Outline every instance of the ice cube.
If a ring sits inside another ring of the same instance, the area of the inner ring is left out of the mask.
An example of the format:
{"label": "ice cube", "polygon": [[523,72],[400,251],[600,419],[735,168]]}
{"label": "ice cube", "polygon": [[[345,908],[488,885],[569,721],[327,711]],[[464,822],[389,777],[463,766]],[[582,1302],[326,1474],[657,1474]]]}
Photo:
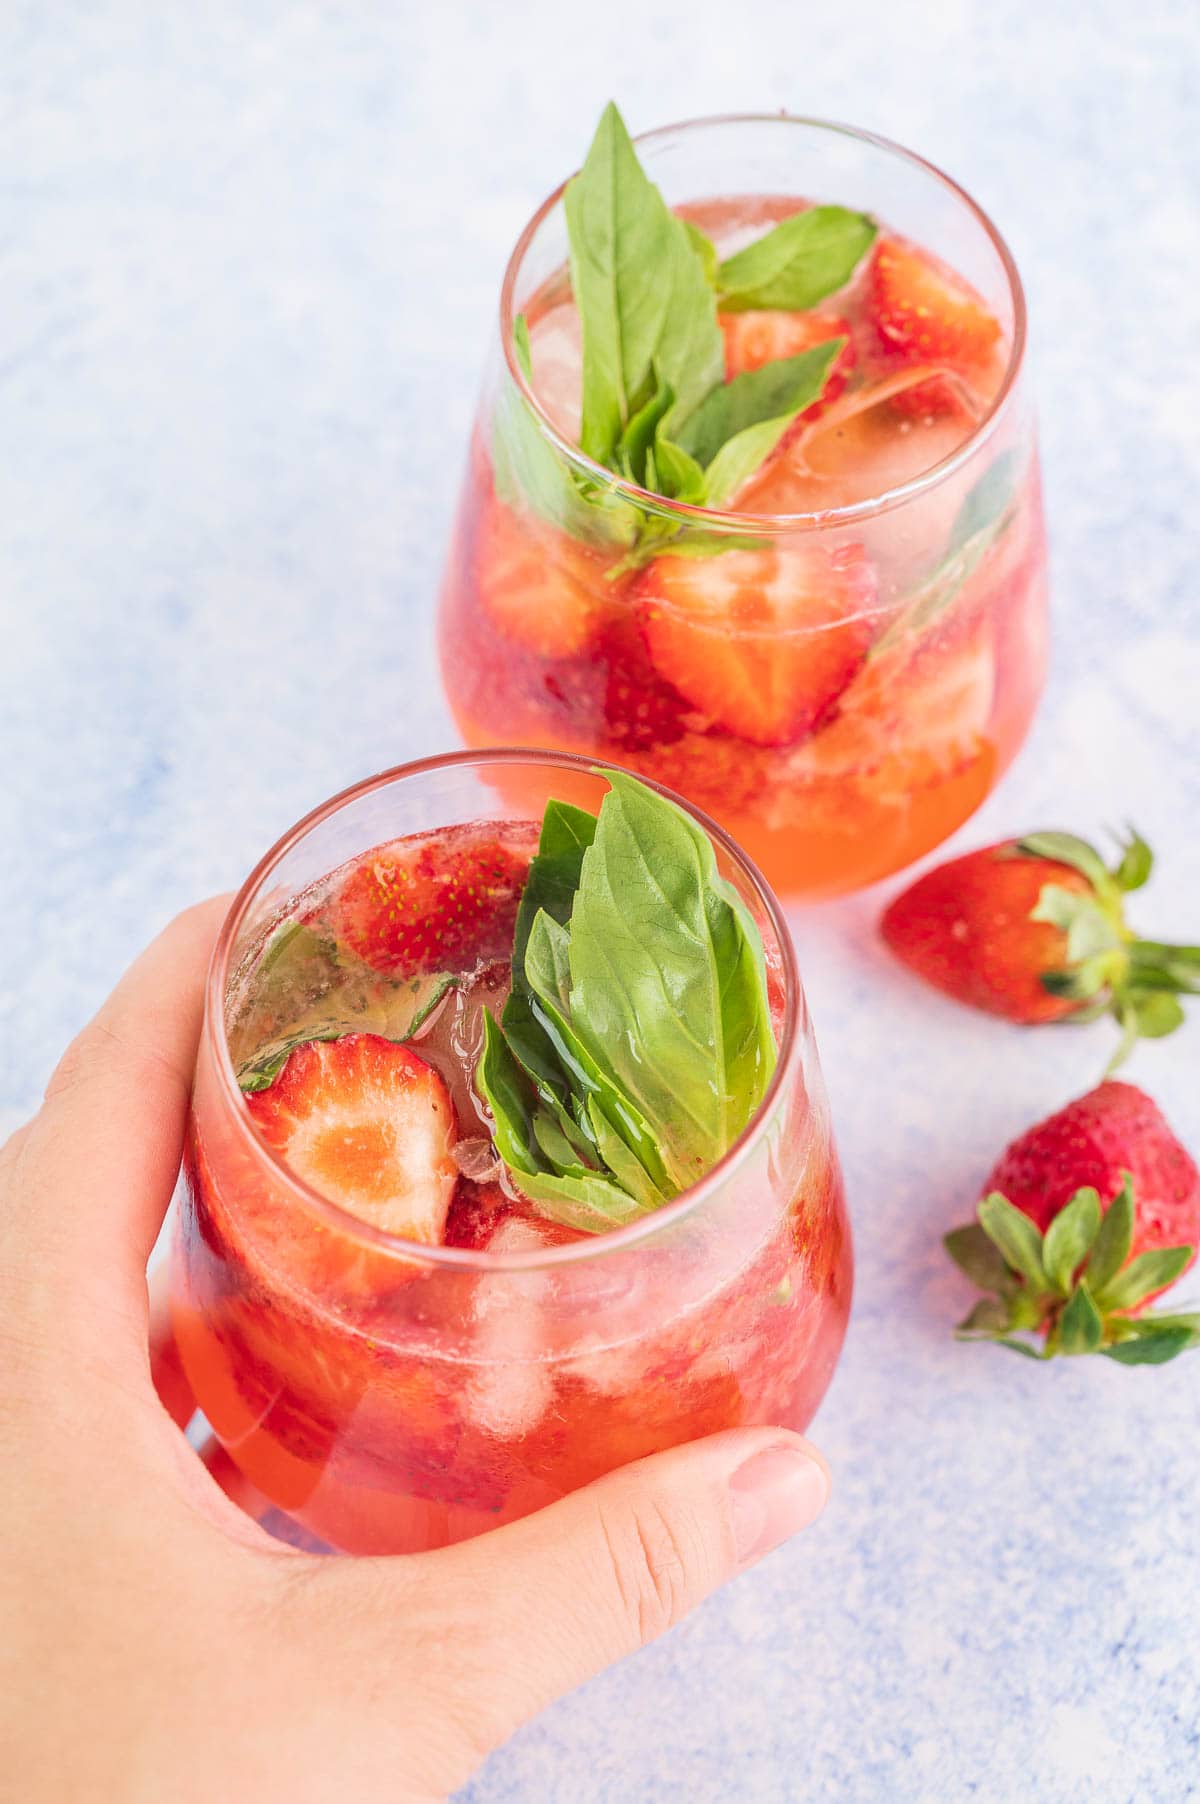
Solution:
{"label": "ice cube", "polygon": [[[475,1332],[472,1339],[465,1398],[466,1413],[476,1425],[501,1438],[519,1438],[529,1433],[548,1409],[554,1390],[553,1370],[546,1362],[547,1325],[543,1306],[551,1282],[546,1272],[492,1272],[480,1277],[475,1296]],[[529,1219],[509,1217],[500,1222],[487,1244],[488,1252],[507,1254],[531,1252],[553,1244],[552,1233]]]}
{"label": "ice cube", "polygon": [[973,415],[965,403],[962,411],[938,414],[906,411],[893,405],[897,398],[914,397],[934,376],[963,388],[958,379],[919,365],[909,371],[892,375],[849,392],[765,468],[737,497],[739,510],[781,513],[821,511],[873,499],[916,478],[953,454],[973,430]]}
{"label": "ice cube", "polygon": [[582,367],[582,342],[579,315],[573,301],[566,301],[551,308],[537,319],[530,329],[530,345],[534,389],[543,407],[562,436],[574,443],[578,442],[581,420]]}
{"label": "ice cube", "polygon": [[498,1176],[501,1166],[492,1141],[485,1136],[472,1136],[459,1139],[451,1149],[451,1154],[459,1171],[467,1178],[480,1183],[490,1182]]}

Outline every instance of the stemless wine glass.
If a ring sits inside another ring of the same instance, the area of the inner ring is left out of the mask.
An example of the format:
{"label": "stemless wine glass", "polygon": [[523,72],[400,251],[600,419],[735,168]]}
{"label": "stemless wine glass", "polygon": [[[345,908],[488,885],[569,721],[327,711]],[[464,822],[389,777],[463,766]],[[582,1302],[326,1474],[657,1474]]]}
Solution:
{"label": "stemless wine glass", "polygon": [[263,858],[237,896],[220,935],[209,977],[173,1262],[173,1314],[178,1346],[200,1408],[241,1471],[267,1497],[336,1549],[361,1552],[418,1550],[452,1542],[524,1514],[630,1459],[728,1426],[771,1423],[802,1430],[825,1392],[843,1339],[851,1291],[851,1243],[816,1051],[785,922],[763,880],[714,822],[695,815],[763,933],[779,1048],[778,1065],[762,1105],[742,1136],[707,1177],[653,1214],[609,1233],[513,1253],[424,1245],[391,1237],[338,1208],[286,1168],[259,1131],[236,1081],[227,1038],[265,943],[310,907],[315,885],[349,861],[394,838],[472,823],[538,821],[551,796],[596,810],[609,785],[602,774],[573,757],[512,750],[443,756],[388,772],[347,791],[306,817]]}
{"label": "stemless wine glass", "polygon": [[[511,256],[439,607],[440,658],[447,696],[465,741],[475,747],[515,740],[617,760],[680,791],[721,821],[784,895],[830,896],[884,877],[935,846],[977,809],[1021,746],[1045,680],[1046,555],[1032,412],[1024,375],[1025,303],[1013,259],[992,223],[962,189],[921,158],[877,136],[828,123],[778,116],[706,119],[653,132],[636,141],[643,165],[669,202],[730,252],[809,200],[871,211],[894,243],[917,246],[974,289],[1001,329],[985,395],[969,395],[952,370],[862,349],[848,388],[721,512],[668,502],[610,474],[578,450],[580,344],[569,279],[561,186],[526,226]],[[862,320],[872,274],[868,257],[849,287],[821,307]],[[513,327],[522,315],[529,332],[533,381]],[[682,539],[705,559],[683,568],[671,545]],[[779,693],[807,701],[780,721]],[[678,605],[699,584],[700,607]]]}

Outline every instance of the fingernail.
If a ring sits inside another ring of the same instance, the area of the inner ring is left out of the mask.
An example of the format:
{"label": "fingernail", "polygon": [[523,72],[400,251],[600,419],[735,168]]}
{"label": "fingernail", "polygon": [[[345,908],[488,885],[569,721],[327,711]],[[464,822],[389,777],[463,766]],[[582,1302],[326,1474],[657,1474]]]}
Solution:
{"label": "fingernail", "polygon": [[829,1481],[823,1466],[803,1449],[790,1445],[776,1445],[754,1455],[736,1470],[729,1483],[738,1570],[744,1569],[814,1521],[824,1508],[829,1492]]}

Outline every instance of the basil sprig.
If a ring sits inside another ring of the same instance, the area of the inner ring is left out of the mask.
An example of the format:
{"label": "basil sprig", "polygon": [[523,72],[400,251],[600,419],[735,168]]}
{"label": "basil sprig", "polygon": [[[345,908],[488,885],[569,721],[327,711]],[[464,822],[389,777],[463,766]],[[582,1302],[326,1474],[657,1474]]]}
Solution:
{"label": "basil sprig", "polygon": [[[594,463],[666,500],[724,508],[801,412],[821,396],[844,338],[724,381],[723,341],[716,308],[808,308],[846,284],[876,235],[870,218],[840,207],[814,207],[795,214],[723,263],[700,228],[674,214],[644,172],[618,110],[611,102],[605,109],[583,166],[564,194],[571,280],[582,329],[582,450]],[[609,485],[568,467],[546,441],[522,397],[505,394],[497,418],[496,476],[503,492],[522,492],[537,511],[576,536],[627,550],[621,569],[682,540],[692,553],[726,548],[720,535],[680,529],[672,519],[630,503]],[[522,315],[514,327],[515,352],[527,382],[531,377],[527,323]]]}
{"label": "basil sprig", "polygon": [[475,1082],[493,1117],[495,1143],[516,1184],[547,1217],[596,1233],[652,1211],[709,1171],[743,1131],[765,1093],[778,1056],[768,1007],[763,946],[756,924],[732,886],[719,876],[708,836],[680,809],[623,772],[605,771],[611,785],[597,817],[554,800],[548,805],[515,930],[512,993],[499,1024],[489,1013]]}

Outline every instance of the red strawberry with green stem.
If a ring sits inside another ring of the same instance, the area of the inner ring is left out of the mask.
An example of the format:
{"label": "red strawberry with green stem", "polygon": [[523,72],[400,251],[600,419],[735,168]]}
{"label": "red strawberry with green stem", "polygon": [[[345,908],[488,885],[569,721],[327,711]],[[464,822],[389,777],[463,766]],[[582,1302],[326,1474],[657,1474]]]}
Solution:
{"label": "red strawberry with green stem", "polygon": [[1123,895],[1145,884],[1153,867],[1150,849],[1134,831],[1111,870],[1089,843],[1064,832],[1040,832],[970,853],[927,872],[890,904],[881,921],[881,933],[893,952],[921,978],[955,999],[1022,1024],[1091,1020],[1110,1012],[1122,1026],[1122,1037],[1109,1070],[1126,1058],[1138,1036],[1163,1037],[1184,1020],[1179,994],[1200,993],[1200,948],[1137,939],[1124,919]]}
{"label": "red strawberry with green stem", "polygon": [[1200,1343],[1200,1313],[1144,1312],[1148,1303],[1194,1263],[1200,1236],[1200,1172],[1152,1100],[1133,1085],[1110,1080],[1027,1131],[1009,1146],[992,1172],[974,1222],[949,1233],[943,1244],[960,1268],[987,1293],[958,1327],[963,1339],[989,1339],[1036,1358],[1097,1352],[1125,1364],[1158,1364]]}

